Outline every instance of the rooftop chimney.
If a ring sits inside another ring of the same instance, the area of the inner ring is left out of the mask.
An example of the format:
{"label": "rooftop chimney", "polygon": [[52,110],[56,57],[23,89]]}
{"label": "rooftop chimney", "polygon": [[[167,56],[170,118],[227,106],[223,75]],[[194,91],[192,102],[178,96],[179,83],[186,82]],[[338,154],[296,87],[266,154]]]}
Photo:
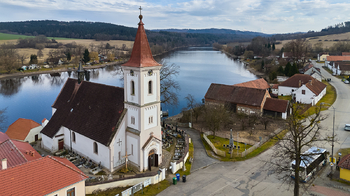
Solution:
{"label": "rooftop chimney", "polygon": [[310,85],[312,85],[312,80],[309,81]]}
{"label": "rooftop chimney", "polygon": [[2,160],[2,167],[3,171],[5,169],[7,169],[7,159],[5,158],[3,159]]}

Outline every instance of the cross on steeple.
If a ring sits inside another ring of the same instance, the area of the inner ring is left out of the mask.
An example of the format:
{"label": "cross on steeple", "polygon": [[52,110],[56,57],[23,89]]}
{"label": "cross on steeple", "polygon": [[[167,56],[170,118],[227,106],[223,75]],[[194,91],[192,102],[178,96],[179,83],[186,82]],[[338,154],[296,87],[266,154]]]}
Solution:
{"label": "cross on steeple", "polygon": [[141,5],[139,9],[140,11],[140,16],[141,14],[141,9],[142,11]]}

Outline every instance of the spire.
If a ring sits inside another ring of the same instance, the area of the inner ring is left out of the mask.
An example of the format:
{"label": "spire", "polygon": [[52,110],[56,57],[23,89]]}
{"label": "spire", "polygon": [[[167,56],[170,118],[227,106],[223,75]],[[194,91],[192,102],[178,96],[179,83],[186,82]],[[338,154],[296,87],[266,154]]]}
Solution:
{"label": "spire", "polygon": [[152,55],[151,51],[147,37],[144,27],[144,23],[142,21],[143,15],[142,17],[141,12],[142,8],[140,6],[140,13],[139,17],[140,21],[138,24],[139,25],[135,39],[134,44],[131,55],[130,60],[121,66],[138,67],[146,67],[161,66],[160,64],[155,61]]}
{"label": "spire", "polygon": [[84,69],[83,69],[81,61],[79,63],[78,71],[77,69],[78,75],[78,84],[80,84],[84,79]]}

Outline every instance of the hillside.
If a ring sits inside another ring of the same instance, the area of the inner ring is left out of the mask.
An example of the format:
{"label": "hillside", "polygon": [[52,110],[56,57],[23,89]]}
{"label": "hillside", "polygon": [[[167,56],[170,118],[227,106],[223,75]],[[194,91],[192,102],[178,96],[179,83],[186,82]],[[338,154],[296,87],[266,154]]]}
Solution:
{"label": "hillside", "polygon": [[256,37],[257,36],[261,36],[266,37],[271,36],[270,34],[258,33],[260,32],[243,31],[227,29],[223,29],[212,28],[208,29],[163,29],[151,30],[154,31],[158,32],[161,31],[173,32],[182,33],[199,33],[218,34],[223,34],[240,35],[248,35]]}

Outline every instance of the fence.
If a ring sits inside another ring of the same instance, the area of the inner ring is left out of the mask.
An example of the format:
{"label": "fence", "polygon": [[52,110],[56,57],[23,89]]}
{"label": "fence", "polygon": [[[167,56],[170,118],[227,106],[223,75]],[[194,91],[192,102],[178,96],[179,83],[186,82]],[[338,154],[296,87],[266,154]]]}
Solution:
{"label": "fence", "polygon": [[[150,185],[151,183],[152,185],[151,180],[151,178],[148,179],[143,182],[137,184],[132,187],[130,187],[130,188],[126,190],[121,193],[122,196],[128,196],[132,195],[137,192]],[[118,194],[117,196],[119,196]]]}
{"label": "fence", "polygon": [[190,139],[186,133],[185,138],[185,140],[186,146],[184,150],[184,156],[179,159],[179,160],[175,162],[171,162],[171,171],[173,174],[177,172],[178,170],[183,168],[184,166],[185,168],[185,164],[189,156],[189,147]]}
{"label": "fence", "polygon": [[[245,151],[243,152],[242,152],[241,156],[244,157],[248,154],[250,153],[259,147],[270,139],[270,137],[266,137],[264,138],[259,142],[255,144],[251,147]],[[274,133],[273,135],[280,133],[283,130],[281,129],[277,129]]]}
{"label": "fence", "polygon": [[216,149],[216,148],[210,141],[207,137],[207,134],[205,133],[203,133],[203,137],[208,144],[214,152],[216,154],[223,157],[226,157],[226,152]]}

